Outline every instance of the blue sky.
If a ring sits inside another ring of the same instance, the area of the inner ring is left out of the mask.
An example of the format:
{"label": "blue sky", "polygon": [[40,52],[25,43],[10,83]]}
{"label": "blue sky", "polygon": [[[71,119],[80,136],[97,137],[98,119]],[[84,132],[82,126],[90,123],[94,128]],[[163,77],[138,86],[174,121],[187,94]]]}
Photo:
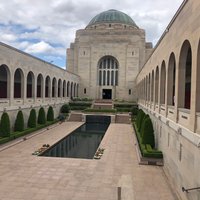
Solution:
{"label": "blue sky", "polygon": [[84,28],[94,16],[106,10],[115,9],[122,11],[131,16],[138,26],[146,30],[146,37],[147,41],[151,41],[155,45],[158,40],[178,8],[182,2],[182,0],[153,0],[155,1],[149,0],[103,0],[99,1],[89,0],[33,0],[35,1],[27,0],[0,0],[0,41],[44,60],[52,63],[60,67],[65,68],[66,62],[66,49],[70,47],[70,42],[74,41],[76,30]]}

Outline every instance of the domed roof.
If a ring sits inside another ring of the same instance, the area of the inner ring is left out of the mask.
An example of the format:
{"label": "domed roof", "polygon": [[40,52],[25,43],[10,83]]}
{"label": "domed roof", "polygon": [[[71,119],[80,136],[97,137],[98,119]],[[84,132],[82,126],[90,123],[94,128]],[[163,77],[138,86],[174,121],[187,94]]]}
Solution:
{"label": "domed roof", "polygon": [[122,12],[117,10],[111,9],[112,10],[105,11],[97,15],[89,22],[88,26],[95,25],[93,24],[106,23],[120,23],[130,25],[137,27],[137,26],[131,17],[126,14]]}

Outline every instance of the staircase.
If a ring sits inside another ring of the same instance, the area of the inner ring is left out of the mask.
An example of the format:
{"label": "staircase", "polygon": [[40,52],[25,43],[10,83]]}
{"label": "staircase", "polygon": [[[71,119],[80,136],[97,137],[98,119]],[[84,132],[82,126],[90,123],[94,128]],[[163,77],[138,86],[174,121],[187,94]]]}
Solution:
{"label": "staircase", "polygon": [[82,114],[80,113],[71,113],[69,117],[68,121],[73,121],[82,122]]}
{"label": "staircase", "polygon": [[94,101],[93,104],[92,108],[95,109],[112,109],[113,107],[113,105],[112,100],[111,100],[98,99]]}
{"label": "staircase", "polygon": [[115,123],[121,123],[126,124],[130,124],[131,120],[129,114],[116,114],[115,121]]}

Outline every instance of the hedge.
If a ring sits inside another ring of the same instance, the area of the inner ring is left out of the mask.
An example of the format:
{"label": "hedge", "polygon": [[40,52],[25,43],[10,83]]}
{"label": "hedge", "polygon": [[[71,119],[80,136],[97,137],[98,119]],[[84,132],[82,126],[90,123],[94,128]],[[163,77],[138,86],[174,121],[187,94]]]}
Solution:
{"label": "hedge", "polygon": [[33,128],[29,128],[21,132],[14,132],[10,134],[10,136],[2,138],[0,138],[0,144],[2,144],[12,140],[28,134],[41,129],[45,127],[49,126],[59,121],[57,120],[52,121],[54,122],[46,122],[48,123],[41,125],[36,126],[38,127]]}
{"label": "hedge", "polygon": [[118,111],[115,109],[97,109],[87,108],[89,109],[85,109],[84,112],[98,112],[103,113],[101,112],[110,113],[115,113]]}
{"label": "hedge", "polygon": [[43,107],[42,106],[39,110],[38,117],[38,124],[45,124],[46,122],[46,120],[45,111]]}
{"label": "hedge", "polygon": [[146,145],[146,144],[150,144],[153,149],[155,146],[154,132],[152,123],[150,118],[148,117],[146,117],[144,121],[142,127],[143,125],[142,133],[141,131],[142,139],[142,143]]}
{"label": "hedge", "polygon": [[88,106],[70,106],[70,109],[73,110],[84,110],[88,108]]}
{"label": "hedge", "polygon": [[93,104],[90,103],[78,102],[70,102],[69,105],[71,109],[71,106],[84,106],[89,107]]}
{"label": "hedge", "polygon": [[130,112],[130,108],[114,108],[118,111],[116,112]]}
{"label": "hedge", "polygon": [[137,107],[137,104],[124,104],[126,103],[122,104],[116,104],[115,102],[114,107],[115,108],[126,108]]}
{"label": "hedge", "polygon": [[1,117],[0,126],[0,137],[9,137],[10,135],[11,130],[10,126],[10,122],[9,115],[5,112],[4,112]]}
{"label": "hedge", "polygon": [[31,109],[30,114],[28,120],[28,126],[29,128],[33,128],[36,127],[37,124],[36,119],[36,110],[35,109]]}
{"label": "hedge", "polygon": [[24,119],[22,111],[20,111],[22,110],[18,111],[14,126],[14,131],[23,131],[24,129]]}
{"label": "hedge", "polygon": [[136,135],[139,145],[140,150],[143,157],[154,158],[159,158],[159,159],[163,158],[163,155],[161,151],[157,150],[152,148],[150,144],[142,144],[142,138],[140,132],[138,130],[137,126],[135,122],[133,122],[133,126],[135,130]]}
{"label": "hedge", "polygon": [[133,106],[132,108],[131,106],[131,111],[130,109],[132,116],[137,116],[138,112],[138,107]]}
{"label": "hedge", "polygon": [[69,104],[66,104],[62,105],[60,112],[63,113],[69,113],[70,111],[70,109]]}
{"label": "hedge", "polygon": [[53,107],[51,106],[49,106],[47,114],[47,121],[53,121],[54,119],[54,114]]}

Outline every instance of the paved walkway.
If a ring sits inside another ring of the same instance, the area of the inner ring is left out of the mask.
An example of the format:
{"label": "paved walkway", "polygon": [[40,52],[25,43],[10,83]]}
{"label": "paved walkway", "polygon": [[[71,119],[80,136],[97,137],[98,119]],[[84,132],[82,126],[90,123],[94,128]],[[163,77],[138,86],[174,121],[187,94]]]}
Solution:
{"label": "paved walkway", "polygon": [[3,200],[120,200],[120,188],[121,190],[121,200],[144,200],[148,199],[159,200],[177,200],[171,191],[166,181],[165,176],[161,167],[149,166],[144,166],[138,165],[134,144],[133,130],[130,124],[111,124],[100,146],[105,148],[104,154],[100,160],[74,159],[69,158],[37,157],[30,154],[39,148],[45,143],[52,144],[82,124],[79,122],[66,122],[58,126],[12,147],[0,152],[0,199]]}

